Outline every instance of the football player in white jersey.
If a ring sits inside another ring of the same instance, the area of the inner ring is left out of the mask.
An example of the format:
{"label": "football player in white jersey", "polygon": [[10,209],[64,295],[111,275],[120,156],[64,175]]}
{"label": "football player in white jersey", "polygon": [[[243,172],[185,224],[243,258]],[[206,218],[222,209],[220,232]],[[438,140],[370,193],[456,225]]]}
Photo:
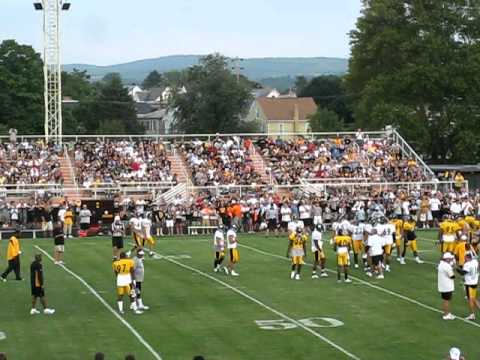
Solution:
{"label": "football player in white jersey", "polygon": [[381,222],[383,226],[383,231],[382,235],[384,239],[384,254],[385,272],[391,272],[390,264],[390,260],[392,252],[393,247],[395,243],[395,239],[396,229],[394,224],[388,222],[389,219],[383,218]]}
{"label": "football player in white jersey", "polygon": [[141,220],[137,214],[134,214],[132,218],[131,218],[129,222],[129,226],[132,232],[133,242],[134,240],[134,245],[133,249],[126,254],[128,258],[133,250],[135,252],[139,249],[143,249],[144,243],[143,232],[142,227]]}
{"label": "football player in white jersey", "polygon": [[313,280],[318,278],[317,271],[318,266],[320,263],[321,272],[320,277],[329,277],[325,269],[325,264],[326,260],[325,253],[323,249],[323,240],[322,238],[325,231],[325,227],[321,224],[317,224],[314,230],[311,235],[311,249],[314,256],[314,261],[312,275]]}
{"label": "football player in white jersey", "polygon": [[215,253],[214,266],[214,272],[218,272],[221,268],[221,265],[224,259],[225,253],[224,225],[220,225],[217,229],[214,234],[214,249]]}
{"label": "football player in white jersey", "polygon": [[153,257],[154,253],[154,250],[155,240],[151,234],[152,224],[152,223],[149,217],[151,215],[148,213],[143,213],[141,218],[140,220],[142,231],[143,241],[144,245],[146,242],[149,250],[149,256]]}
{"label": "football player in white jersey", "polygon": [[240,258],[237,241],[237,232],[236,234],[237,228],[234,224],[227,232],[227,246],[229,253],[229,262],[227,268],[225,268],[225,272],[233,276],[240,276],[235,270],[235,265],[239,262]]}
{"label": "football player in white jersey", "polygon": [[[351,228],[354,256],[354,267],[357,268],[359,267],[358,263],[359,255],[361,256],[364,248],[365,234],[365,224],[354,219]],[[364,260],[364,267],[366,267],[366,263]],[[364,259],[366,261],[366,255]]]}
{"label": "football player in white jersey", "polygon": [[477,290],[479,278],[479,263],[471,251],[467,251],[465,255],[465,262],[462,268],[458,266],[457,271],[464,276],[464,280],[466,292],[467,297],[470,311],[470,315],[465,319],[474,321],[476,318],[475,312],[480,309],[480,304],[477,298]]}

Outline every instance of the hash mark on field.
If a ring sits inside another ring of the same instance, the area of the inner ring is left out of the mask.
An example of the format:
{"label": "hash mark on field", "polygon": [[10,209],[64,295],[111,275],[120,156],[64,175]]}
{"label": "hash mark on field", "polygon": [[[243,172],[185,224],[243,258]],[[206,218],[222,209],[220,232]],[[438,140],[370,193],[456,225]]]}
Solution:
{"label": "hash mark on field", "polygon": [[3,340],[7,339],[6,338],[6,336],[5,332],[0,332],[0,341]]}
{"label": "hash mark on field", "polygon": [[[399,298],[411,303],[432,311],[438,313],[442,314],[444,313],[440,310],[416,300],[384,288],[363,280],[355,276],[349,275],[349,277],[367,286]],[[261,250],[247,245],[239,244],[239,246],[261,254],[280,259],[290,261],[290,260],[282,256]],[[455,319],[480,328],[480,324],[471,321],[455,315]],[[325,268],[328,272],[337,274],[335,270]],[[309,263],[305,263],[307,266],[313,266]]]}
{"label": "hash mark on field", "polygon": [[[90,292],[95,297],[126,327],[153,356],[157,360],[162,360],[161,356],[156,352],[153,348],[136,330],[105,301],[93,287],[88,284],[85,280],[64,265],[57,265],[68,273],[75,278],[87,288]],[[54,260],[49,253],[44,250],[36,245],[34,246],[53,262]]]}
{"label": "hash mark on field", "polygon": [[335,343],[324,336],[306,326],[302,323],[275,309],[269,306],[257,299],[249,295],[243,291],[238,288],[231,285],[223,281],[200,270],[170,258],[165,258],[165,260],[185,269],[186,269],[220,284],[238,294],[262,307],[275,314],[287,321],[294,324],[308,332],[318,338],[322,340],[344,354],[348,357],[355,360],[360,360],[360,358],[346,350],[346,349]]}

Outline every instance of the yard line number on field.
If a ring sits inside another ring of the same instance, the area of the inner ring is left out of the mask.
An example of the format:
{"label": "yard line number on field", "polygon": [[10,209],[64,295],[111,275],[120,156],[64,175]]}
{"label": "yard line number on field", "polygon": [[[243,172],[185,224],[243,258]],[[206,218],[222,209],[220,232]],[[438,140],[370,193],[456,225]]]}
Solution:
{"label": "yard line number on field", "polygon": [[[442,314],[442,311],[413,299],[395,292],[370,283],[359,278],[351,275],[349,277],[365,285],[383,292],[402,299],[434,312]],[[261,254],[276,258],[278,258],[287,261],[291,261],[286,258],[279,255],[268,252],[243,244],[239,244],[239,246]],[[476,327],[480,327],[480,324],[470,321],[458,316],[455,316],[456,320],[459,320],[468,324]],[[336,271],[330,269],[326,269],[328,272],[336,274]],[[306,265],[311,266],[311,264],[306,263]]]}
{"label": "yard line number on field", "polygon": [[[74,272],[69,269],[64,265],[58,265],[84,285],[114,316],[136,337],[139,341],[152,355],[156,360],[162,360],[161,356],[152,347],[136,330],[105,301],[101,295],[82,278]],[[34,246],[53,262],[55,260],[48,253],[39,246],[36,245]]]}
{"label": "yard line number on field", "polygon": [[164,260],[172,263],[178,266],[191,271],[211,280],[220,284],[228,288],[236,293],[253,302],[273,313],[280,317],[286,321],[293,324],[325,342],[344,354],[351,359],[359,360],[361,359],[344,348],[330,340],[324,336],[313,330],[307,326],[303,323],[294,319],[283,313],[269,306],[257,299],[249,295],[243,291],[223,281],[200,270],[182,263],[178,261],[164,256]]}

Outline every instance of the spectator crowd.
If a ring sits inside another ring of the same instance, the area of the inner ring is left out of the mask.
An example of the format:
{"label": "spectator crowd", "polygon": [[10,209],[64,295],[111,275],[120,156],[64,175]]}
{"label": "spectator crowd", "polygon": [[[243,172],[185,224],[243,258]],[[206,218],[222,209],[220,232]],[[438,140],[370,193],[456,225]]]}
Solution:
{"label": "spectator crowd", "polygon": [[47,184],[62,184],[63,180],[63,176],[60,167],[59,158],[61,154],[61,147],[51,144],[46,145],[42,140],[35,142],[31,142],[27,141],[0,143],[0,187],[8,188],[8,185],[16,185]]}
{"label": "spectator crowd", "polygon": [[268,138],[258,140],[257,145],[267,164],[267,169],[277,183],[282,185],[299,184],[301,178],[309,179],[316,178],[343,178],[366,179],[377,182],[385,181],[390,182],[413,181],[422,181],[427,179],[414,159],[408,159],[403,157],[399,146],[386,137],[370,139],[359,136],[355,138],[348,136],[342,137],[338,136],[330,139],[312,139],[300,138],[284,140],[280,139],[275,140]]}
{"label": "spectator crowd", "polygon": [[124,140],[116,141],[98,141],[92,142],[79,142],[75,144],[74,153],[74,157],[77,179],[77,183],[81,186],[88,188],[103,183],[111,184],[121,182],[176,182],[176,176],[171,173],[171,164],[168,159],[165,144],[161,142],[141,140],[137,141],[128,141]]}

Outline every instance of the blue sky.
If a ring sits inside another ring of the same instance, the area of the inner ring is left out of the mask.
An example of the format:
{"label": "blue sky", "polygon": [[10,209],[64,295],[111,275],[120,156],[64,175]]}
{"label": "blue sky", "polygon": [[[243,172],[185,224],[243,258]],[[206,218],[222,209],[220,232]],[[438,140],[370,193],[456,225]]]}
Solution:
{"label": "blue sky", "polygon": [[[313,56],[348,57],[350,52],[348,33],[354,27],[361,8],[360,0],[170,0],[71,0],[71,10],[62,14],[62,62],[67,63],[86,63],[105,65],[167,55],[186,54],[204,54],[215,52],[234,57]],[[42,45],[42,13],[34,11],[31,0],[1,0],[0,15],[0,40],[15,38],[18,42],[33,45],[39,52]]]}

